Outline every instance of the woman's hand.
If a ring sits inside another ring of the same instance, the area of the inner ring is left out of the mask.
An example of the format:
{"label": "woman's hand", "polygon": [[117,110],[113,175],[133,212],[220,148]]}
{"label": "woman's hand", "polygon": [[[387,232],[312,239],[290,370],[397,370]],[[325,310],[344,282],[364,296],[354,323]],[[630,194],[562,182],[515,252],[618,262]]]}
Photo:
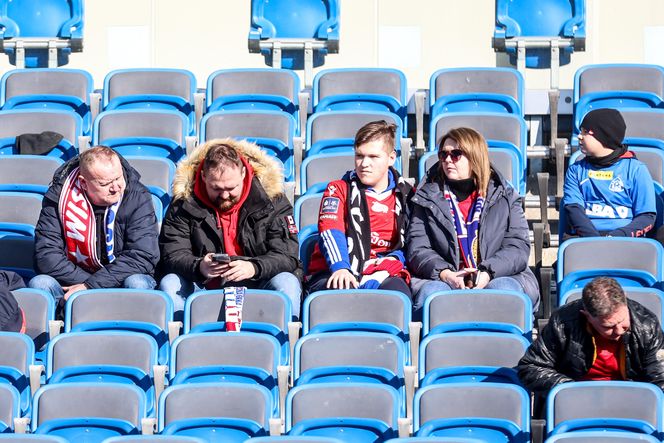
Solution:
{"label": "woman's hand", "polygon": [[464,280],[465,276],[468,275],[468,271],[466,269],[459,271],[453,271],[449,269],[444,269],[446,270],[441,271],[439,275],[440,280],[446,283],[454,290],[461,289],[465,289],[466,287]]}

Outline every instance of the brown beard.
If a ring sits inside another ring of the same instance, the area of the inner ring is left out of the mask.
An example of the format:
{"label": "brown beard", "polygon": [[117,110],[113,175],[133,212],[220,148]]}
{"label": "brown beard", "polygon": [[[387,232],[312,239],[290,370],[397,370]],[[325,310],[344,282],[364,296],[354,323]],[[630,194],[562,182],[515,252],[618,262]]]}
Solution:
{"label": "brown beard", "polygon": [[215,204],[219,209],[222,213],[229,210],[235,206],[239,200],[239,197],[236,198],[234,198],[227,200],[222,200],[221,198],[217,198],[215,202]]}

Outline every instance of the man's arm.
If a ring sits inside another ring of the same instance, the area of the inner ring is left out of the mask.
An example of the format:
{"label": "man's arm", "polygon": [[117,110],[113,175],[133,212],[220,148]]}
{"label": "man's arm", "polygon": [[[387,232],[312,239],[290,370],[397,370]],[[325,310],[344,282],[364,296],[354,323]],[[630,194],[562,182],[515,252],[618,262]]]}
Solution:
{"label": "man's arm", "polygon": [[34,262],[35,270],[40,274],[46,274],[56,279],[61,284],[67,286],[78,284],[84,282],[90,277],[90,273],[79,267],[67,257],[62,227],[58,212],[57,203],[44,197],[41,213],[35,231],[35,241]]}
{"label": "man's arm", "polygon": [[[585,212],[585,201],[578,178],[578,171],[581,165],[577,163],[569,167],[565,177],[564,188],[563,204],[567,213],[568,224],[574,234],[583,237],[596,237],[601,235]],[[567,231],[568,227],[563,227]]]}
{"label": "man's arm", "polygon": [[635,170],[633,181],[633,185],[629,190],[630,196],[632,200],[632,208],[633,218],[631,222],[625,226],[611,231],[609,235],[614,236],[639,237],[645,236],[654,226],[656,217],[656,197],[652,179],[648,170],[644,164],[639,163]]}
{"label": "man's arm", "polygon": [[186,213],[181,208],[181,202],[175,202],[171,204],[163,221],[159,240],[159,244],[161,255],[161,269],[164,274],[173,273],[177,274],[185,279],[200,283],[206,279],[200,272],[199,267],[202,257],[198,257],[193,254],[192,244],[190,239],[191,233],[190,220]]}
{"label": "man's arm", "polygon": [[[90,288],[108,288],[121,287],[126,278],[135,274],[145,274],[152,275],[159,258],[159,250],[157,237],[158,233],[157,222],[151,197],[146,188],[138,192],[130,194],[129,200],[120,204],[126,204],[127,219],[123,226],[116,226],[116,236],[119,228],[124,228],[123,249],[117,252],[116,259],[96,272],[85,281],[86,286]],[[123,221],[119,220],[115,224]]]}
{"label": "man's arm", "polygon": [[553,325],[553,317],[542,330],[537,340],[529,347],[517,366],[518,375],[525,387],[531,391],[538,392],[546,392],[558,384],[573,381],[571,378],[559,372],[556,368],[556,363],[558,359],[562,357],[562,345]]}
{"label": "man's arm", "polygon": [[651,333],[644,334],[644,337],[639,337],[643,342],[644,349],[643,366],[642,370],[648,382],[655,384],[664,390],[664,337],[658,321],[653,313],[653,325]]}

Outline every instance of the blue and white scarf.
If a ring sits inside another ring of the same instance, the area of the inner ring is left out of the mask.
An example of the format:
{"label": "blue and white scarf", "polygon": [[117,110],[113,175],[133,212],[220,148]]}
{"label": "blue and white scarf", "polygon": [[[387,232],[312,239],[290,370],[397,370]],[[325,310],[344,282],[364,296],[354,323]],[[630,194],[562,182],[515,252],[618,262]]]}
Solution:
{"label": "blue and white scarf", "polygon": [[484,198],[478,195],[468,215],[468,220],[464,220],[463,215],[460,209],[456,196],[450,190],[446,183],[444,189],[444,196],[449,204],[452,218],[455,228],[459,245],[459,249],[464,267],[476,269],[480,261],[479,250],[479,238],[478,234],[479,228],[479,222],[485,200]]}

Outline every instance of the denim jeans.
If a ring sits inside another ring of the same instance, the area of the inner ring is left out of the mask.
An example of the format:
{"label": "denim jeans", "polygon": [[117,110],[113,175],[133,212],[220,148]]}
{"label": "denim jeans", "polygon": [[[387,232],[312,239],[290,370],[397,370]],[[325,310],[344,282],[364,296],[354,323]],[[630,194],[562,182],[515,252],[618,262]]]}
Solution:
{"label": "denim jeans", "polygon": [[[64,292],[59,282],[54,278],[45,274],[41,274],[34,277],[29,281],[28,286],[31,288],[44,290],[51,293],[57,303],[64,295]],[[155,288],[156,282],[152,276],[145,274],[135,274],[126,278],[123,283],[123,288],[140,289],[146,289],[151,290]]]}
{"label": "denim jeans", "polygon": [[[257,282],[253,289],[260,289],[280,291],[286,295],[291,300],[293,316],[299,318],[302,287],[300,281],[294,274],[287,272],[282,272],[267,280]],[[172,273],[163,277],[159,285],[159,289],[165,292],[171,297],[174,307],[174,312],[183,311],[186,299],[190,294],[206,289],[193,282],[187,280],[176,274]]]}
{"label": "denim jeans", "polygon": [[[414,310],[419,312],[422,309],[426,299],[435,292],[453,290],[447,283],[440,280],[430,280],[423,284],[415,295],[415,299]],[[490,280],[485,289],[505,290],[521,292],[524,290],[520,283],[514,277],[497,277],[497,278]]]}

